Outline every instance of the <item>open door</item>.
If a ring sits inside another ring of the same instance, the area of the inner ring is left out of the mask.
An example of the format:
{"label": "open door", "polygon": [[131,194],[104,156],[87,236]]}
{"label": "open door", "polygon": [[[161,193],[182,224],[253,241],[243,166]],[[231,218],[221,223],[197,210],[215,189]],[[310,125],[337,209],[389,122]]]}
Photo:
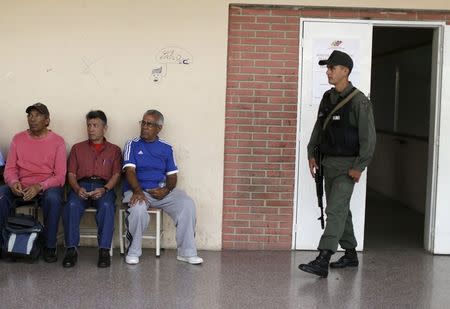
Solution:
{"label": "open door", "polygon": [[[367,95],[370,89],[372,46],[372,24],[362,21],[332,20],[334,21],[308,19],[301,22],[300,59],[300,74],[299,109],[300,113],[299,132],[299,158],[297,175],[298,181],[296,224],[296,239],[295,248],[305,250],[316,250],[322,233],[318,219],[320,213],[317,203],[314,181],[309,172],[307,160],[307,145],[315,122],[320,101],[324,92],[330,88],[325,74],[326,70],[318,65],[319,60],[328,58],[332,51],[337,49],[348,53],[354,61],[354,68],[350,76],[350,81],[359,89]],[[357,250],[363,250],[363,245],[365,210],[366,184],[366,172],[364,172],[359,183],[355,187],[352,197],[351,204],[355,234],[358,242]]]}
{"label": "open door", "polygon": [[450,254],[450,226],[449,222],[450,216],[450,140],[448,137],[450,134],[450,47],[450,26],[445,26],[441,42],[443,46],[442,53],[440,58],[442,65],[441,78],[441,82],[438,89],[441,89],[440,98],[440,125],[438,141],[438,150],[436,201],[435,215],[434,244],[433,252],[436,254]]}

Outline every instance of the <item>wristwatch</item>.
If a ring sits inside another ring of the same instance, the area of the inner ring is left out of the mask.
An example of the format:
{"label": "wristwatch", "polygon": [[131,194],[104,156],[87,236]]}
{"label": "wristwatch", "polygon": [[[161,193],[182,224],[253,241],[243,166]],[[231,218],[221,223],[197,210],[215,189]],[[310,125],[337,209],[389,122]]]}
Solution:
{"label": "wristwatch", "polygon": [[105,189],[105,193],[109,191],[110,189],[108,187],[104,186],[102,187]]}

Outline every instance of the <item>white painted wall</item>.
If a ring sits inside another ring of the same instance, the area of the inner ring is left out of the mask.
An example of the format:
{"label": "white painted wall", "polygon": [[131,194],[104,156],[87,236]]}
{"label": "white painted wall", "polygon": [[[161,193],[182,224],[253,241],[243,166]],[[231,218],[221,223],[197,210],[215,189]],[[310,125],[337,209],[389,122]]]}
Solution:
{"label": "white painted wall", "polygon": [[[209,1],[196,1],[194,5],[173,0],[165,1],[58,1],[46,0],[42,1],[2,1],[0,12],[0,105],[3,120],[0,124],[0,148],[5,154],[14,133],[27,127],[25,111],[26,106],[38,101],[45,103],[51,111],[51,128],[65,138],[68,150],[76,142],[85,138],[84,115],[91,109],[103,109],[109,118],[108,139],[122,147],[127,139],[139,134],[138,122],[146,109],[157,108],[166,116],[166,123],[161,136],[173,144],[179,169],[179,187],[187,191],[197,203],[197,241],[199,248],[217,250],[221,248],[225,87],[228,5],[224,2],[211,5]],[[153,68],[161,66],[155,58],[160,50],[169,46],[176,46],[192,56],[190,65],[168,64],[165,75],[158,84],[153,82],[151,74]],[[169,248],[175,246],[173,225],[167,217],[164,245]]]}

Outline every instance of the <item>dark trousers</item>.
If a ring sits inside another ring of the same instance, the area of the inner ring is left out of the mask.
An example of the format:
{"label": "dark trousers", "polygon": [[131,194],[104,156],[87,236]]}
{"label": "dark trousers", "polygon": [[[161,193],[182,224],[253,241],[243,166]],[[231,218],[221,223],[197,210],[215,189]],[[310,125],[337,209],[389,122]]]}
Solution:
{"label": "dark trousers", "polygon": [[[63,211],[63,217],[65,236],[65,243],[66,247],[75,247],[79,245],[80,239],[80,222],[86,208],[91,206],[97,209],[96,216],[96,221],[98,229],[98,244],[99,248],[110,249],[111,247],[114,229],[115,203],[116,197],[113,190],[108,191],[104,196],[97,200],[85,200],[78,196],[78,194],[72,190],[70,191],[67,203]],[[89,192],[99,188],[103,187],[103,183],[82,181],[78,184]]]}
{"label": "dark trousers", "polygon": [[[37,196],[39,205],[43,211],[44,225],[43,234],[45,241],[46,248],[56,248],[57,240],[57,234],[61,208],[63,197],[63,187],[53,187],[44,191]],[[2,230],[5,224],[6,220],[14,206],[14,201],[17,197],[13,194],[11,189],[6,185],[0,187],[0,229]]]}

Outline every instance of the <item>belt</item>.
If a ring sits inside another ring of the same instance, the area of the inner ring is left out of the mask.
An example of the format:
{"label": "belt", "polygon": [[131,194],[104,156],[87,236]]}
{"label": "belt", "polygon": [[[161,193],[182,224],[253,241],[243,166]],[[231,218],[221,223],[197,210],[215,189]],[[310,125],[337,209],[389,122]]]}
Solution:
{"label": "belt", "polygon": [[82,182],[96,183],[105,184],[107,181],[100,177],[96,176],[93,176],[89,177],[85,177],[80,179],[79,181]]}

